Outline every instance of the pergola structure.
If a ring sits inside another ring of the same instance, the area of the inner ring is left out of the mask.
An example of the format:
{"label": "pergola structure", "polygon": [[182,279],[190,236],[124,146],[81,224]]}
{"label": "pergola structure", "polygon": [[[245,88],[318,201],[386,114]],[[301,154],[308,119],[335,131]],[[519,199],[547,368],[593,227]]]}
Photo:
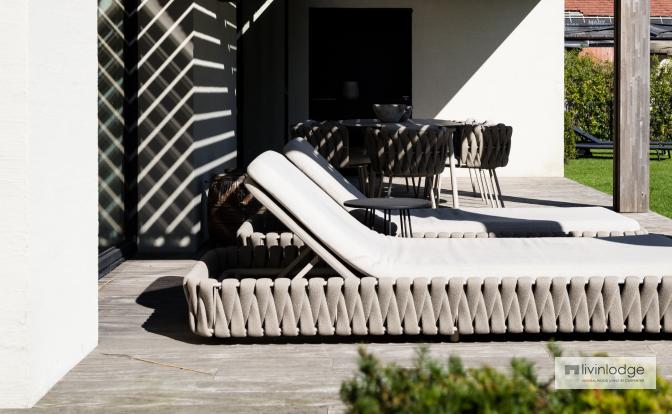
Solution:
{"label": "pergola structure", "polygon": [[649,210],[649,168],[650,114],[650,0],[615,0],[615,59],[616,87],[614,173],[614,208],[620,212],[644,212]]}

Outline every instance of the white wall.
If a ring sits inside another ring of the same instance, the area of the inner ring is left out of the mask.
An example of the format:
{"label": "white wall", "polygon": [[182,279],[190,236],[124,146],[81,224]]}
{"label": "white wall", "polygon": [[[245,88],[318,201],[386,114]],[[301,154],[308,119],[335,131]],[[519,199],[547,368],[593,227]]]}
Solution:
{"label": "white wall", "polygon": [[290,123],[308,117],[308,7],[396,7],[413,9],[413,94],[414,116],[420,118],[467,119],[486,119],[506,123],[515,127],[509,166],[500,174],[514,176],[563,176],[563,133],[564,5],[562,0],[520,0],[516,1],[476,0],[298,0],[290,3],[289,102]]}
{"label": "white wall", "polygon": [[0,76],[3,80],[3,92],[0,96],[0,133],[3,149],[0,153],[0,271],[3,283],[0,296],[0,407],[29,407],[37,401],[69,370],[96,346],[97,340],[97,86],[96,2],[88,0],[52,1],[46,0],[4,0],[0,22]]}

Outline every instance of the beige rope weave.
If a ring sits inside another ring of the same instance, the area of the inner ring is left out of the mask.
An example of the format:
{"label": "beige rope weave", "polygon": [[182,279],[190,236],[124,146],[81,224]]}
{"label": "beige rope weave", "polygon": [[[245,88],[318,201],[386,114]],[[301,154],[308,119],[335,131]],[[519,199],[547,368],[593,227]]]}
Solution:
{"label": "beige rope weave", "polygon": [[[190,329],[198,335],[208,337],[312,336],[387,335],[439,335],[470,334],[606,332],[616,333],[629,332],[672,332],[672,276],[660,278],[635,276],[622,279],[607,277],[514,278],[425,278],[389,280],[366,277],[346,281],[340,276],[292,279],[286,278],[227,278],[219,282],[216,277],[229,269],[248,267],[267,269],[292,260],[299,248],[287,240],[288,245],[232,247],[209,251],[184,279],[184,289],[188,304]],[[277,239],[282,244],[283,236],[279,234]]]}

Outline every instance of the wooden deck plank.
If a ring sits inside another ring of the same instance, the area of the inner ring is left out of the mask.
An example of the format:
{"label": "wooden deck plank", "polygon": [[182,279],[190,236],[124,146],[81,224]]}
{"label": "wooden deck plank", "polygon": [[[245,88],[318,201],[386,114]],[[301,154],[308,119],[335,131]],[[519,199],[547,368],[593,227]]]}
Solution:
{"label": "wooden deck plank", "polygon": [[[198,338],[187,331],[186,308],[181,286],[181,277],[194,265],[192,261],[127,261],[101,280],[99,294],[99,346],[50,391],[32,411],[49,413],[80,412],[158,412],[325,413],[343,412],[337,393],[342,382],[356,371],[357,343],[336,343],[324,338],[322,343],[309,338],[298,344],[267,340],[263,343],[231,343],[227,340]],[[552,375],[553,362],[545,350],[545,342],[528,340],[487,342],[437,342],[435,337],[428,345],[432,356],[446,360],[450,354],[460,355],[468,366],[487,364],[506,370],[511,357],[524,357],[536,362],[541,379]],[[566,179],[526,178],[503,178],[502,185],[507,205],[529,207],[583,205],[611,206],[611,197]],[[662,375],[672,378],[672,343],[666,340],[643,340],[560,341],[568,356],[583,353],[605,352],[615,355],[656,355]],[[380,343],[367,343],[365,347],[383,360],[409,366],[421,342],[407,337]],[[630,215],[652,232],[672,235],[672,221],[652,213]],[[462,205],[483,206],[479,198],[469,196],[469,180],[460,179]],[[444,189],[443,198],[450,202],[450,193]]]}

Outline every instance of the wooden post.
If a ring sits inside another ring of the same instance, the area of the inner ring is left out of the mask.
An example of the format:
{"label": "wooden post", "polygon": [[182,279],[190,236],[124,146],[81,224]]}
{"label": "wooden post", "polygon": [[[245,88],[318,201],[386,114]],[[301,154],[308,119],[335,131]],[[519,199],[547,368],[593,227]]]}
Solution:
{"label": "wooden post", "polygon": [[647,212],[649,207],[649,156],[650,110],[650,0],[615,0],[615,70],[616,82],[615,117],[614,180],[614,209],[620,212]]}

